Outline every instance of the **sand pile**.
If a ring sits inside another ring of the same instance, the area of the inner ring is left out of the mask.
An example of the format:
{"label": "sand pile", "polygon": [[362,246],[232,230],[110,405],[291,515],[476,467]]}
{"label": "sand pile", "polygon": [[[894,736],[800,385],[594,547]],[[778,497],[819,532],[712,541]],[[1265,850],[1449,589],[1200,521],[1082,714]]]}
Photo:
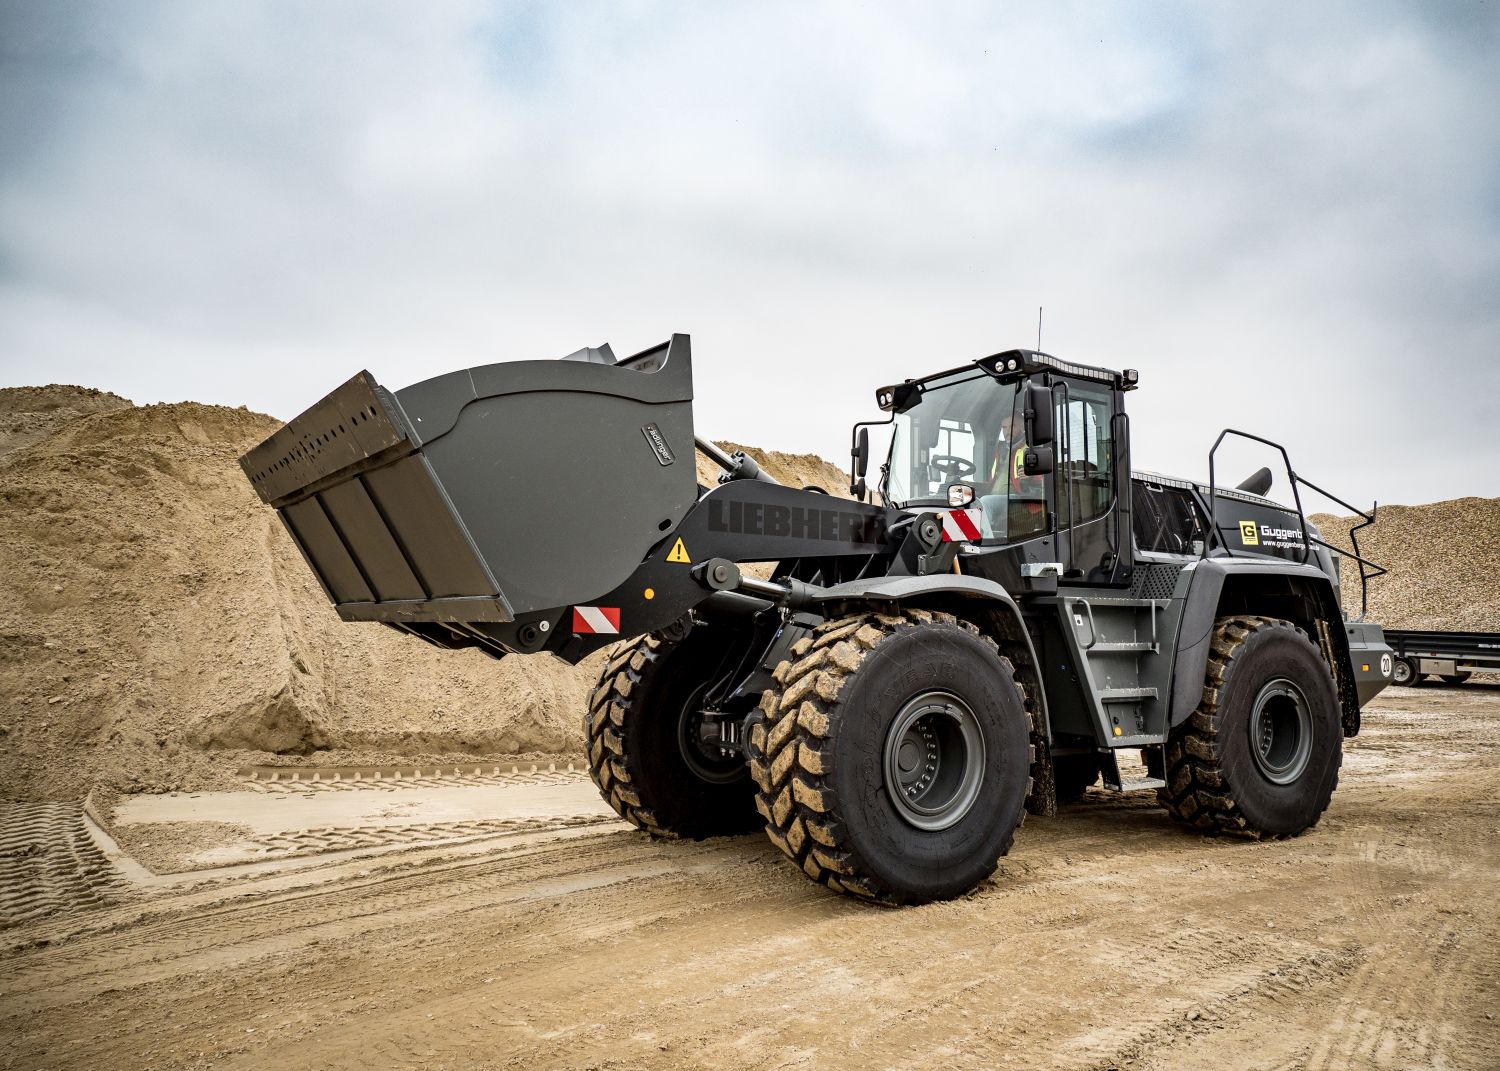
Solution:
{"label": "sand pile", "polygon": [[[0,570],[8,597],[0,602],[0,798],[75,799],[91,786],[133,791],[224,786],[238,766],[269,761],[356,764],[392,761],[579,754],[581,713],[602,654],[574,668],[549,657],[493,659],[474,651],[444,652],[379,625],[340,622],[272,510],[260,504],[237,466],[237,456],[280,426],[275,419],[248,411],[186,403],[136,408],[118,397],[75,387],[0,390],[0,422],[20,430],[0,465]],[[753,452],[775,476],[792,485],[813,482],[837,491],[841,475],[821,458]]]}
{"label": "sand pile", "polygon": [[62,385],[40,387],[0,388],[0,465],[4,465],[11,453],[46,438],[64,423],[83,415],[131,407],[131,401],[114,394],[90,388]]}
{"label": "sand pile", "polygon": [[[728,453],[743,451],[780,483],[797,488],[812,486],[832,494],[847,497],[849,478],[848,473],[820,456],[808,454],[792,454],[775,451],[769,451],[725,441],[717,444]],[[712,487],[717,484],[719,468],[700,454],[696,454],[698,479],[701,484]]]}
{"label": "sand pile", "polygon": [[[1500,632],[1500,504],[1500,500],[1469,497],[1418,506],[1381,506],[1376,524],[1359,532],[1362,555],[1390,570],[1388,575],[1370,581],[1370,618],[1389,628]],[[1311,517],[1329,542],[1347,547],[1351,519],[1322,514]],[[1359,608],[1359,577],[1357,563],[1345,558],[1341,575],[1345,609],[1355,615]]]}
{"label": "sand pile", "polygon": [[216,783],[242,762],[319,752],[321,761],[361,761],[357,753],[379,756],[560,753],[575,748],[588,675],[549,658],[494,660],[476,652],[444,652],[380,626],[340,622],[272,511],[260,504],[235,463],[239,454],[280,426],[274,419],[245,411],[186,403],[121,409],[76,418],[42,441],[11,453],[0,473],[0,575],[6,576],[6,599],[0,602],[0,797],[33,799],[75,797],[93,783],[133,791]]}

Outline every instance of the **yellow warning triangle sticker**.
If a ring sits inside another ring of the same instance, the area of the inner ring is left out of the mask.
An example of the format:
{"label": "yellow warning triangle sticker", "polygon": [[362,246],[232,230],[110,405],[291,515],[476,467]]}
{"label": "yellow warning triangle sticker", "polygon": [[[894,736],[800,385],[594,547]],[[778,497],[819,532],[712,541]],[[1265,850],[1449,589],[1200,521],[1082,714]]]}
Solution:
{"label": "yellow warning triangle sticker", "polygon": [[679,537],[675,542],[672,548],[666,558],[666,562],[676,563],[691,564],[691,560],[685,547],[683,540]]}

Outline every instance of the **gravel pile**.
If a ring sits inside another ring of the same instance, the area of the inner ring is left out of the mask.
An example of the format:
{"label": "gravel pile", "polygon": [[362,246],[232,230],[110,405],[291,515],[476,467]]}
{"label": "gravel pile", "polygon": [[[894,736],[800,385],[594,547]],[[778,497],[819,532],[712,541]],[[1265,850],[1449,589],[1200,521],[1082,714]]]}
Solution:
{"label": "gravel pile", "polygon": [[[1381,506],[1376,524],[1359,532],[1362,555],[1389,569],[1388,574],[1370,582],[1370,618],[1389,628],[1500,632],[1500,500],[1469,497],[1418,506]],[[1353,615],[1359,608],[1359,565],[1346,557],[1341,566],[1345,608]],[[1329,542],[1346,547],[1351,519],[1322,514],[1311,517]]]}

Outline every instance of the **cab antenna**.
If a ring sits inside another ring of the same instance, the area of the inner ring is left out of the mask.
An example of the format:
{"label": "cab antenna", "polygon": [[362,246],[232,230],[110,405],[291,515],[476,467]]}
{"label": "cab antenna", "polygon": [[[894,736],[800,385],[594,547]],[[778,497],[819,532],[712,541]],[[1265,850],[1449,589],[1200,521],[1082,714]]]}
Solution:
{"label": "cab antenna", "polygon": [[1042,328],[1042,321],[1043,307],[1039,305],[1038,312],[1037,347],[1039,353],[1041,350]]}

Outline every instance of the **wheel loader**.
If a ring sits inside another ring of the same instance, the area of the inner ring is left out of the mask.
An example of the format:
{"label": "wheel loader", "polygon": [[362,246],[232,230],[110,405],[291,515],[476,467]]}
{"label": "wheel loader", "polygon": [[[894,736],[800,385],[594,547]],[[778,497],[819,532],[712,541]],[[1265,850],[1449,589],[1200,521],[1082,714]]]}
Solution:
{"label": "wheel loader", "polygon": [[[882,417],[853,429],[850,498],[779,484],[744,453],[729,454],[695,436],[690,337],[681,336],[620,361],[606,345],[552,360],[492,364],[438,376],[392,393],[363,371],[244,456],[241,465],[262,500],[274,507],[343,620],[382,623],[444,648],[477,648],[496,657],[546,653],[571,663],[610,648],[583,717],[589,771],[606,801],[627,822],[653,836],[702,838],[760,829],[813,882],[875,902],[907,905],[963,895],[992,874],[1027,812],[1050,815],[1100,782],[1110,790],[1154,789],[1167,814],[1195,832],[1279,839],[1307,831],[1331,803],[1345,738],[1359,732],[1361,707],[1390,682],[1393,658],[1378,625],[1342,611],[1337,550],[1305,519],[1300,490],[1324,492],[1286,467],[1292,506],[1268,499],[1269,469],[1233,489],[1217,484],[1214,445],[1207,484],[1134,470],[1125,402],[1139,375],[1067,362],[1037,350],[1008,350],[875,391]],[[891,447],[868,487],[870,425],[888,426]],[[695,449],[722,470],[713,487],[697,482]],[[1363,587],[1380,570],[1357,553],[1362,518],[1350,536]]]}

